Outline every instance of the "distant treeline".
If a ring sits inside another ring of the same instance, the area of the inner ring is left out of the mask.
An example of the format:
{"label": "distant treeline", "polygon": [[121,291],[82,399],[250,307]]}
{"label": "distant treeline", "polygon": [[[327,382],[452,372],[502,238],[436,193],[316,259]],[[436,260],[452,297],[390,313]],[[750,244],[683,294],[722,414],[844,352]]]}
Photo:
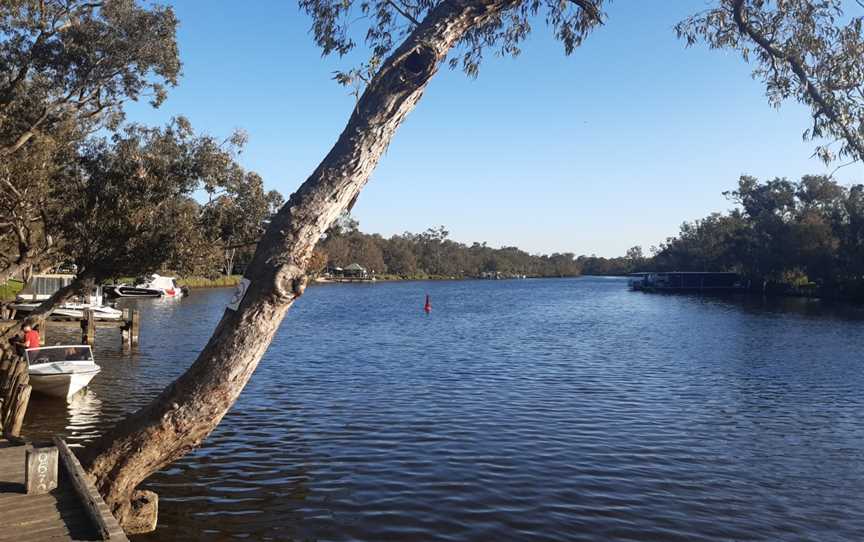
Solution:
{"label": "distant treeline", "polygon": [[795,182],[782,178],[761,182],[754,177],[741,176],[737,189],[723,193],[737,206],[726,214],[718,213],[682,225],[679,234],[650,249],[648,256],[637,245],[620,257],[577,256],[573,253],[533,255],[514,247],[491,248],[484,243],[465,244],[448,239],[449,232],[442,226],[419,233],[406,233],[388,238],[359,231],[357,221],[346,215],[331,228],[316,250],[313,269],[321,272],[328,266],[346,266],[356,262],[375,274],[417,278],[432,276],[450,277],[509,276],[562,277],[584,275],[623,275],[638,271],[735,271],[759,291],[839,297],[864,301],[864,185],[842,186],[827,176],[808,175]]}
{"label": "distant treeline", "polygon": [[842,186],[827,176],[808,175],[795,182],[782,178],[761,182],[751,176],[741,176],[737,189],[723,193],[739,206],[726,214],[715,213],[705,218],[683,224],[679,234],[652,250],[653,258],[645,262],[645,267],[658,270],[701,271],[736,271],[749,280],[752,288],[777,293],[802,293],[864,301],[864,185]]}
{"label": "distant treeline", "polygon": [[349,216],[345,216],[329,230],[316,249],[312,269],[320,273],[328,267],[343,267],[355,263],[378,275],[394,275],[405,278],[446,277],[507,277],[518,276],[547,277],[567,277],[585,274],[626,274],[641,262],[641,249],[634,247],[626,257],[608,259],[594,256],[576,256],[572,253],[556,253],[549,255],[533,255],[514,247],[491,248],[485,243],[464,244],[448,239],[449,233],[444,226],[429,229],[422,233],[406,233],[388,238],[359,231],[357,221]]}

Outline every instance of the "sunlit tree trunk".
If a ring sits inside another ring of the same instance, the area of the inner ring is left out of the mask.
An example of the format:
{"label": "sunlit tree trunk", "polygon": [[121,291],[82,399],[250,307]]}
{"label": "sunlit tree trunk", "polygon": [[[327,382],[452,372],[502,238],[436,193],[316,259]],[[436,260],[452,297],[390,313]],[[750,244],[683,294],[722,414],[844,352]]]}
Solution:
{"label": "sunlit tree trunk", "polygon": [[81,459],[114,514],[129,533],[152,531],[156,522],[155,495],[136,489],[144,479],[201,444],[235,402],[270,343],[289,307],[305,288],[307,262],[319,238],[362,189],[401,122],[415,106],[449,50],[466,32],[496,16],[500,11],[515,4],[514,0],[457,0],[441,3],[418,25],[369,82],[338,141],[310,177],[298,189],[271,222],[244,276],[250,283],[237,310],[226,309],[211,338],[191,367],[148,405],[130,415],[81,452]]}

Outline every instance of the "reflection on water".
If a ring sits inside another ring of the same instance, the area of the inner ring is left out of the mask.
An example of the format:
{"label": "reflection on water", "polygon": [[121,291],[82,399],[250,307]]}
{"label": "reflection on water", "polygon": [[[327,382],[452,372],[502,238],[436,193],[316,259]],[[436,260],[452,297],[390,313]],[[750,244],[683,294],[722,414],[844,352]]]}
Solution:
{"label": "reflection on water", "polygon": [[66,435],[70,443],[77,443],[83,440],[91,439],[99,434],[102,402],[91,387],[76,394],[67,402],[59,398],[49,397],[36,393],[32,395],[28,409],[27,418],[28,428],[32,426],[57,427],[62,423],[64,430],[60,432]]}
{"label": "reflection on water", "polygon": [[[202,448],[148,480],[147,486],[161,494],[159,531],[140,540],[431,540],[864,540],[864,407],[862,359],[864,313],[859,309],[805,300],[649,295],[627,291],[624,280],[588,279],[335,285],[310,288],[294,309],[237,404]],[[124,354],[118,338],[101,329],[95,355],[103,370],[84,394],[69,405],[35,397],[24,428],[30,436],[64,433],[80,444],[152,397],[191,363],[221,314],[230,290],[198,291],[179,302],[137,301],[143,315],[141,347]],[[428,316],[421,311],[426,292],[432,295],[436,310]]]}

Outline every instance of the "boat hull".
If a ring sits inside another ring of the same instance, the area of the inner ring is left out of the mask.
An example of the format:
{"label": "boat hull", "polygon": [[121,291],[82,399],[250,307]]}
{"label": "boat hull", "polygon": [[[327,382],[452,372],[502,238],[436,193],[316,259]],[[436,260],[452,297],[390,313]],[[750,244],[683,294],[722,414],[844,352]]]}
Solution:
{"label": "boat hull", "polygon": [[90,382],[100,371],[98,367],[92,370],[72,373],[50,374],[34,374],[31,372],[29,376],[30,384],[34,391],[49,396],[68,399],[87,386]]}
{"label": "boat hull", "polygon": [[[120,320],[124,314],[121,310],[103,306],[99,307],[83,307],[79,308],[74,306],[66,305],[55,309],[52,313],[50,318],[65,318],[84,319],[85,314],[85,310],[92,310],[97,320]],[[38,303],[17,303],[10,306],[23,313],[31,312],[40,306]]]}
{"label": "boat hull", "polygon": [[130,297],[153,298],[160,297],[163,295],[163,291],[157,289],[126,286],[104,286],[104,292],[108,295],[114,297]]}

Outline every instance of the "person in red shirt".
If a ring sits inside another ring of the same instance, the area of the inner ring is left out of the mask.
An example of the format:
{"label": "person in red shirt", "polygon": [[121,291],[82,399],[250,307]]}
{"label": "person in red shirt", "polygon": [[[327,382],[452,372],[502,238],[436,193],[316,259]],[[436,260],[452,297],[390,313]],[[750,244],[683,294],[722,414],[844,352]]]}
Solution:
{"label": "person in red shirt", "polygon": [[11,341],[20,355],[23,356],[26,349],[31,348],[38,348],[40,345],[40,336],[38,332],[29,325],[25,325],[23,328],[23,338],[20,334],[11,340]]}
{"label": "person in red shirt", "polygon": [[38,348],[40,345],[40,336],[38,331],[34,329],[29,325],[25,325],[23,328],[24,334],[24,348]]}

